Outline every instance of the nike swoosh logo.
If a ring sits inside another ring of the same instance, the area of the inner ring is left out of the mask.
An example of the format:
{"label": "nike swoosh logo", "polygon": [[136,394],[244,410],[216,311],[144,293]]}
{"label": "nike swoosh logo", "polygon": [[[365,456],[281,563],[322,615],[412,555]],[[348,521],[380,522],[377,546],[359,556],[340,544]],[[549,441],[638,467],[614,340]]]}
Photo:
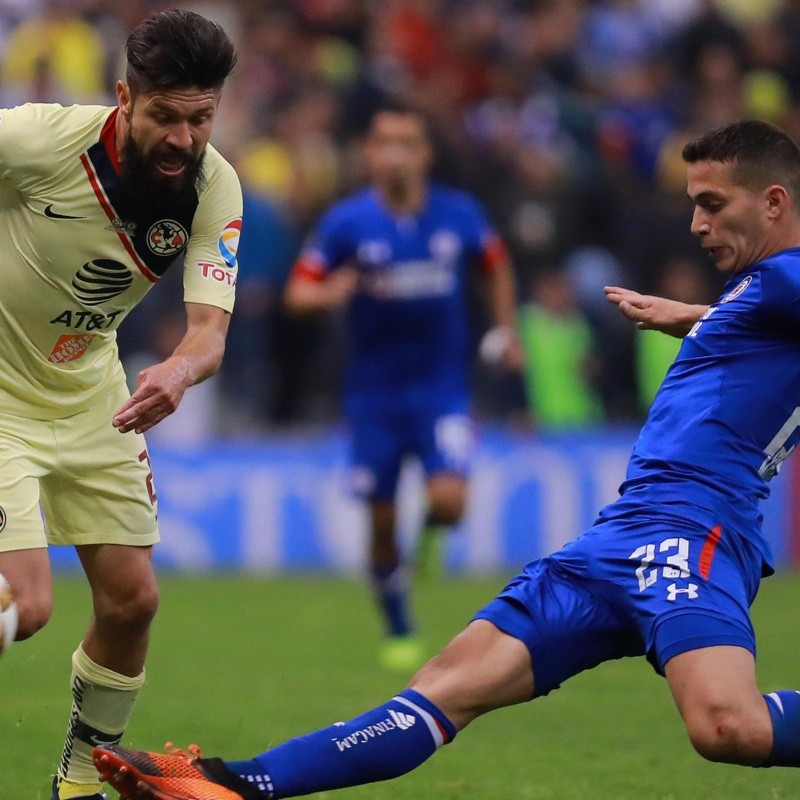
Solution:
{"label": "nike swoosh logo", "polygon": [[52,219],[71,220],[82,220],[87,218],[82,216],[77,216],[63,215],[53,211],[53,206],[54,205],[50,204],[44,208],[44,212],[45,216]]}

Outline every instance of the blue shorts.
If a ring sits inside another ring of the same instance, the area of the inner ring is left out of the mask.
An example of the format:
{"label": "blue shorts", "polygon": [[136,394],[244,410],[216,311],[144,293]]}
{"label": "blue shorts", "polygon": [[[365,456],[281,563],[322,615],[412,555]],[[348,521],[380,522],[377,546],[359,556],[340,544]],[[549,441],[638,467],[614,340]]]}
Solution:
{"label": "blue shorts", "polygon": [[498,596],[474,617],[488,620],[501,630],[521,640],[531,652],[536,696],[547,694],[570,677],[608,660],[645,654],[660,675],[669,659],[683,652],[716,645],[741,646],[755,654],[755,638],[749,612],[762,576],[762,557],[757,547],[724,523],[709,529],[649,507],[646,513],[598,522],[591,530],[552,555],[532,562]]}
{"label": "blue shorts", "polygon": [[352,484],[354,493],[368,499],[393,499],[404,459],[409,456],[418,458],[427,476],[446,472],[466,476],[473,451],[475,439],[472,422],[467,413],[466,404],[459,404],[452,407],[398,412],[378,411],[349,419],[352,439]]}

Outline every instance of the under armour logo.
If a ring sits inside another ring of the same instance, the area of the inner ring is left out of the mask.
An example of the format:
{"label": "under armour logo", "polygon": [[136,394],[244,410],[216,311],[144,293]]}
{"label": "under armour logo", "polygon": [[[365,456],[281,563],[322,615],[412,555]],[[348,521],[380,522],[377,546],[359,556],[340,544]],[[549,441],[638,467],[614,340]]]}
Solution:
{"label": "under armour logo", "polygon": [[678,588],[676,584],[672,583],[667,587],[668,595],[667,599],[672,602],[674,602],[679,594],[686,594],[690,600],[697,599],[698,595],[698,585],[691,583],[685,588]]}
{"label": "under armour logo", "polygon": [[413,726],[417,719],[412,715],[394,711],[395,710],[389,709],[389,715],[400,730],[405,730]]}

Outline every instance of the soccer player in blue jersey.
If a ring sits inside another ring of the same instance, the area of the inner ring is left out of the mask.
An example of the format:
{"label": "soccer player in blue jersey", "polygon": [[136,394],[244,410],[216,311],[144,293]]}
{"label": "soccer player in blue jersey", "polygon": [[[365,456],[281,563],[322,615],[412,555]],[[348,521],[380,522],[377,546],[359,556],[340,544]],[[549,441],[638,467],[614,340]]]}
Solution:
{"label": "soccer player in blue jersey", "polygon": [[443,528],[460,521],[466,503],[466,476],[473,437],[468,411],[468,363],[470,354],[466,290],[469,268],[479,264],[486,279],[490,311],[494,325],[484,340],[484,348],[511,367],[520,366],[522,354],[513,329],[515,308],[514,281],[506,250],[474,197],[428,179],[433,154],[424,119],[417,112],[401,106],[385,106],[374,115],[364,149],[371,181],[367,188],[335,204],[322,218],[296,263],[285,294],[288,306],[299,313],[345,307],[351,342],[350,362],[346,382],[344,411],[352,435],[353,489],[368,502],[371,522],[370,569],[373,588],[384,618],[387,636],[380,653],[384,666],[410,672],[422,663],[421,646],[414,633],[407,601],[409,576],[397,544],[395,494],[404,457],[417,456],[426,472],[428,515],[422,545],[435,548]]}
{"label": "soccer player in blue jersey", "polygon": [[395,697],[357,718],[289,741],[245,761],[225,762],[177,754],[161,755],[115,747],[95,749],[97,767],[128,800],[253,800],[282,798],[391,778],[415,768],[480,714],[547,694],[571,676],[611,659],[644,655],[668,683],[695,750],[709,760],[755,767],[800,766],[800,692],[788,690],[760,694],[755,675],[755,639],[749,612],[761,579],[773,572],[772,557],[761,533],[759,503],[768,493],[767,485],[800,436],[800,149],[783,131],[761,121],[742,121],[717,129],[686,145],[682,154],[688,165],[688,193],[694,208],[691,229],[721,272],[730,278],[720,299],[709,307],[692,306],[609,286],[607,296],[638,324],[683,337],[683,344],[660,389],[634,449],[619,499],[602,510],[590,530],[551,555],[533,562]]}

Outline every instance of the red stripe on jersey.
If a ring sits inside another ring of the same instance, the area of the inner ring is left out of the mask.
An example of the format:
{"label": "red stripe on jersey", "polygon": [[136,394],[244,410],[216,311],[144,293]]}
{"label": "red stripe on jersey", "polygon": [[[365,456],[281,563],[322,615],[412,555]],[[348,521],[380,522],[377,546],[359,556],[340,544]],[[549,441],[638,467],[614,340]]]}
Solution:
{"label": "red stripe on jersey", "polygon": [[486,273],[492,273],[503,263],[508,261],[508,252],[504,243],[499,236],[493,235],[488,239],[483,248],[481,263],[482,270]]}
{"label": "red stripe on jersey", "polygon": [[709,576],[713,558],[716,547],[721,537],[722,529],[721,525],[716,525],[709,533],[705,541],[700,555],[699,564],[700,573],[703,579],[707,580]]}
{"label": "red stripe on jersey", "polygon": [[153,283],[158,282],[158,276],[151,271],[138,255],[129,237],[115,223],[119,220],[101,186],[90,160],[85,153],[80,156],[81,162],[88,176],[90,183],[97,198],[106,215],[111,222],[122,244],[136,265],[144,276]]}
{"label": "red stripe on jersey", "polygon": [[322,282],[325,278],[325,269],[323,264],[319,259],[308,256],[301,256],[294,265],[291,272],[291,279],[307,282]]}
{"label": "red stripe on jersey", "polygon": [[119,174],[120,170],[117,154],[116,141],[116,122],[120,108],[115,108],[110,114],[101,131],[100,136],[100,140],[104,146],[108,155],[110,161],[116,173]]}

